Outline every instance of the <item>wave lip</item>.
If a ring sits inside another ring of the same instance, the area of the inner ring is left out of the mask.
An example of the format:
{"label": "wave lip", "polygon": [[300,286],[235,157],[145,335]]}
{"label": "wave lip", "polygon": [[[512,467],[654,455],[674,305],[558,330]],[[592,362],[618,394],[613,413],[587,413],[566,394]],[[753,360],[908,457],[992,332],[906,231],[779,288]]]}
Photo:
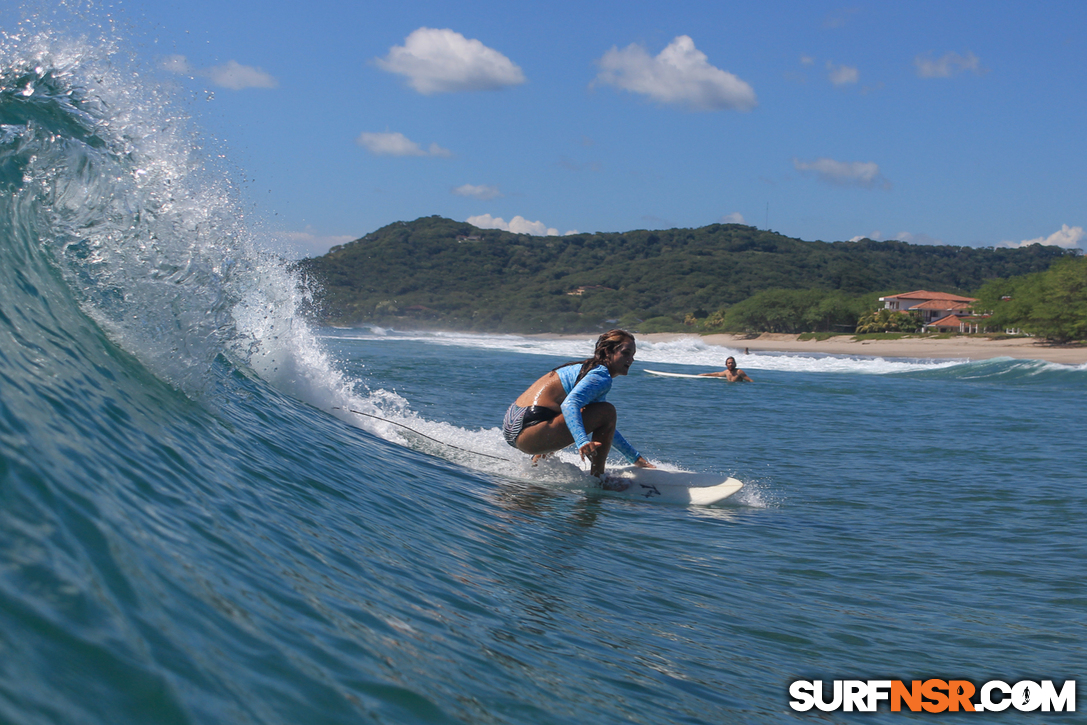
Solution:
{"label": "wave lip", "polygon": [[312,300],[311,290],[278,258],[263,249],[260,222],[245,214],[229,169],[209,151],[215,144],[199,137],[168,84],[160,84],[112,39],[73,39],[49,30],[0,38],[0,190],[0,288],[21,290],[20,279],[34,277],[33,289],[50,309],[75,309],[104,330],[113,342],[136,357],[154,374],[194,396],[215,388],[215,362],[221,358],[253,371],[286,392],[321,407],[345,399],[351,387],[327,357],[301,312]]}

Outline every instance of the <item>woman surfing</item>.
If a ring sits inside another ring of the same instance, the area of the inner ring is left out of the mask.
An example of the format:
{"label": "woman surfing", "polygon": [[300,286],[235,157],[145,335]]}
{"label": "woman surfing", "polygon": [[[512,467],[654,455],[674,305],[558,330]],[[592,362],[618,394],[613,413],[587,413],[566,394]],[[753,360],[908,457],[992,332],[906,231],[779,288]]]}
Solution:
{"label": "woman surfing", "polygon": [[582,459],[590,461],[592,475],[600,476],[604,473],[606,461],[613,444],[620,453],[637,467],[655,468],[630,445],[616,429],[617,415],[614,406],[605,400],[614,377],[627,374],[633,362],[636,351],[635,339],[631,333],[616,328],[601,335],[597,340],[593,357],[563,365],[542,376],[517,398],[507,411],[503,424],[503,434],[509,444],[537,459],[574,443]]}

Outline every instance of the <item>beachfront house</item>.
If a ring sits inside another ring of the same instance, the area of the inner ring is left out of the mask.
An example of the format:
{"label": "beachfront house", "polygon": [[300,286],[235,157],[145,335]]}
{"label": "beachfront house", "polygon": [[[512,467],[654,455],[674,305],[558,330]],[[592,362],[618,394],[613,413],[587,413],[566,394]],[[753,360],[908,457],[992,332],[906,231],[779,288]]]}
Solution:
{"label": "beachfront house", "polygon": [[930,329],[940,330],[971,331],[963,322],[964,318],[971,317],[971,306],[977,299],[945,293],[919,290],[911,292],[879,298],[884,304],[886,309],[902,312],[915,311],[920,313],[923,327],[926,331]]}
{"label": "beachfront house", "polygon": [[969,333],[978,333],[988,329],[983,322],[990,316],[986,315],[949,315],[924,326],[925,331]]}

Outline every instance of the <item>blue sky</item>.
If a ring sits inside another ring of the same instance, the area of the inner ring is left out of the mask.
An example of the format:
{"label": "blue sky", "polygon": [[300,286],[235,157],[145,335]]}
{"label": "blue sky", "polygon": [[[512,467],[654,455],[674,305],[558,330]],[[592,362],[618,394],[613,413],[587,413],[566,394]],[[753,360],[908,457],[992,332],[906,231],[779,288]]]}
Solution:
{"label": "blue sky", "polygon": [[1015,245],[1030,240],[1087,248],[1087,2],[917,2],[796,3],[658,2],[426,2],[390,3],[254,0],[128,1],[111,7],[142,60],[182,95],[201,130],[223,142],[232,165],[242,170],[252,206],[300,255],[312,255],[390,223],[433,214],[535,234],[701,226],[735,220],[807,240],[887,239],[975,246]]}

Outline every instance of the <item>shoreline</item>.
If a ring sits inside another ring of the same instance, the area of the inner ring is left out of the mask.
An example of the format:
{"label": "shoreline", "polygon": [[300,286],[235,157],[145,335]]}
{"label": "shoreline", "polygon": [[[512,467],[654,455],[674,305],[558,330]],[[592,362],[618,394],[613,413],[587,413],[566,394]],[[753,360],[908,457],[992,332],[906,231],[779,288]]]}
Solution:
{"label": "shoreline", "polygon": [[[814,340],[800,341],[797,334],[764,333],[756,337],[719,333],[703,335],[688,333],[636,333],[637,338],[656,343],[684,339],[700,340],[708,344],[737,350],[738,363],[742,366],[744,357],[750,362],[760,352],[791,352],[873,357],[985,360],[1000,357],[1037,360],[1068,365],[1087,365],[1087,345],[1050,346],[1031,338],[1015,338],[996,340],[978,337],[937,338],[906,338],[894,340],[870,340],[856,341],[850,336],[841,336],[821,341]],[[548,337],[558,339],[585,339],[586,335],[544,335],[529,335],[529,337]],[[748,355],[742,354],[745,349],[749,351]]]}

